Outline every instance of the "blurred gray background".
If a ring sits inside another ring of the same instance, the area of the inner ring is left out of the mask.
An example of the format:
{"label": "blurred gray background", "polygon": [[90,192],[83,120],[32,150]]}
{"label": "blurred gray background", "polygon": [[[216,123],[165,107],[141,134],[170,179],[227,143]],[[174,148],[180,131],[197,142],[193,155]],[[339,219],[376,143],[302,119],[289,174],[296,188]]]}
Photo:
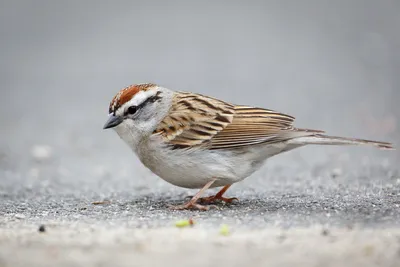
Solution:
{"label": "blurred gray background", "polygon": [[[123,203],[149,196],[163,208],[169,197],[179,199],[190,191],[177,188],[162,181],[146,170],[113,131],[101,130],[107,116],[109,100],[122,88],[132,83],[153,82],[172,89],[202,93],[236,103],[270,108],[296,116],[296,126],[327,130],[330,134],[390,141],[399,144],[400,92],[400,1],[394,1],[219,1],[52,1],[1,1],[0,16],[0,89],[0,145],[1,189],[5,200],[1,210],[6,213],[13,207],[18,211],[20,202],[31,198],[31,214],[38,214],[46,201],[62,202],[63,197],[72,197],[76,202],[64,200],[71,205],[102,199],[121,199]],[[343,192],[339,187],[351,187],[363,197],[368,192],[377,193],[378,201],[386,185],[393,190],[397,202],[399,152],[357,147],[307,147],[274,158],[258,173],[232,188],[231,195],[240,194],[242,199],[266,199],[288,194],[306,194],[310,198]],[[31,150],[38,145],[50,146],[52,153],[46,161],[36,160]],[[328,178],[332,172],[345,178],[331,182]]]}
{"label": "blurred gray background", "polygon": [[95,142],[96,147],[116,156],[126,152],[115,136],[100,130],[107,115],[107,106],[113,96],[120,88],[133,83],[154,82],[170,88],[204,93],[233,102],[271,108],[295,115],[299,126],[325,129],[332,133],[393,141],[399,141],[397,133],[400,110],[397,104],[400,96],[400,64],[399,1],[356,1],[231,1],[227,2],[201,1],[2,1],[0,12],[1,101],[0,105],[1,143],[13,150],[18,146],[25,147],[37,142],[63,146],[68,150],[71,134],[74,142]]}

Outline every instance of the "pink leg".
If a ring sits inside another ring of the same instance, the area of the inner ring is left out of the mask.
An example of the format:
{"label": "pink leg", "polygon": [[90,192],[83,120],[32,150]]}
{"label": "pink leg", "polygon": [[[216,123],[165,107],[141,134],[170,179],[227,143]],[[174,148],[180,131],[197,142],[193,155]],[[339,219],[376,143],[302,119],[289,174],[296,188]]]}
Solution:
{"label": "pink leg", "polygon": [[184,204],[175,206],[171,205],[169,207],[170,209],[177,210],[194,209],[205,210],[209,210],[209,206],[204,206],[197,203],[197,202],[201,196],[215,181],[216,180],[213,180],[209,182],[194,196],[193,196],[191,200]]}
{"label": "pink leg", "polygon": [[200,202],[203,203],[207,204],[216,202],[218,200],[222,201],[226,203],[230,203],[234,201],[235,200],[239,200],[236,198],[227,198],[223,197],[223,194],[229,189],[231,185],[226,185],[228,186],[224,186],[216,195],[202,198],[199,199]]}

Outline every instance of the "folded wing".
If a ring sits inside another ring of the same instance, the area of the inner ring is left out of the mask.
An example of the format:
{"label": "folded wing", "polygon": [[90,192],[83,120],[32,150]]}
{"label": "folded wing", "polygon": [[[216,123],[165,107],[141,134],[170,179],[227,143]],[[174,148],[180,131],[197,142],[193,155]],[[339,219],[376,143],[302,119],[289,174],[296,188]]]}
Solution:
{"label": "folded wing", "polygon": [[202,146],[208,149],[223,149],[236,148],[263,143],[273,143],[291,139],[295,137],[306,136],[322,132],[318,131],[303,129],[297,129],[292,126],[294,117],[271,110],[246,106],[235,106],[220,100],[196,94],[188,93],[178,93],[174,98],[174,102],[168,116],[159,125],[154,134],[160,134],[164,137],[166,142],[172,145],[176,148],[189,148],[195,146]]}

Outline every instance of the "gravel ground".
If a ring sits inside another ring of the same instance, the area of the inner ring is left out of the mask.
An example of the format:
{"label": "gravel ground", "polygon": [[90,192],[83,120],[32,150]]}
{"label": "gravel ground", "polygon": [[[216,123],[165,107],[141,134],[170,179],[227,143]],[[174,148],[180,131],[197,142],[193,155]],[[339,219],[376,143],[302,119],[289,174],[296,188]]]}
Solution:
{"label": "gravel ground", "polygon": [[[177,188],[162,181],[146,170],[133,178],[128,175],[132,171],[117,172],[118,167],[104,167],[100,170],[95,167],[91,176],[82,176],[59,164],[56,156],[38,161],[34,152],[32,158],[26,162],[27,171],[15,170],[10,163],[3,165],[0,210],[0,266],[71,266],[75,265],[94,266],[154,266],[184,264],[203,266],[218,264],[241,266],[245,263],[263,267],[267,263],[277,266],[397,266],[400,259],[400,177],[398,171],[392,167],[387,158],[377,165],[368,161],[356,166],[347,162],[349,156],[341,155],[336,161],[332,159],[324,164],[316,164],[312,167],[281,167],[279,162],[273,162],[249,179],[232,187],[226,194],[240,199],[236,204],[222,205],[207,212],[195,211],[171,211],[166,208],[168,203],[178,203],[196,191]],[[177,230],[174,222],[190,218],[195,221],[195,226]],[[281,156],[290,164],[303,153],[299,152]],[[228,236],[221,235],[220,228],[225,223],[230,230]],[[74,167],[78,170],[85,169],[76,161]],[[39,231],[40,225],[44,225],[44,232]],[[95,200],[106,203],[94,205]],[[15,161],[3,159],[3,163]]]}

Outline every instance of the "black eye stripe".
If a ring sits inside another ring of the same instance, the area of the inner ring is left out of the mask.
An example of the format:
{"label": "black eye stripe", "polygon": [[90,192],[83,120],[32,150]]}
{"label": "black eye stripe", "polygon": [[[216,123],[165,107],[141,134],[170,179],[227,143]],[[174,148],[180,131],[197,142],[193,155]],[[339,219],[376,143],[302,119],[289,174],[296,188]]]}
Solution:
{"label": "black eye stripe", "polygon": [[156,101],[161,99],[161,97],[159,96],[161,92],[157,92],[157,94],[153,96],[152,96],[147,99],[141,104],[138,106],[142,107],[149,102],[153,103],[156,102]]}
{"label": "black eye stripe", "polygon": [[157,94],[153,96],[150,97],[140,104],[141,105],[135,106],[131,106],[126,110],[125,114],[135,114],[138,110],[142,108],[148,103],[153,103],[162,99],[161,95],[160,97],[161,92],[157,92]]}

